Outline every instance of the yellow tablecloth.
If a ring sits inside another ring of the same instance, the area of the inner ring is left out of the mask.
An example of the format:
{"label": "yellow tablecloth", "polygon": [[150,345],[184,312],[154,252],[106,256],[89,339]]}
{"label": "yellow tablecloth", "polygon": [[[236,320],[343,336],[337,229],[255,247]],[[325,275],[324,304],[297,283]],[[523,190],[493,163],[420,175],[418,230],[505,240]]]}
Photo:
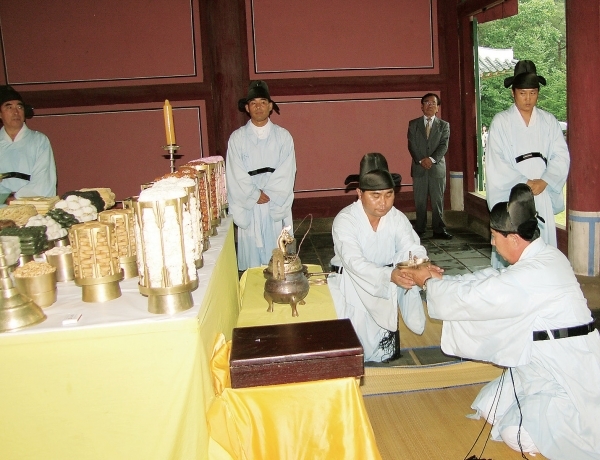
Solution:
{"label": "yellow tablecloth", "polygon": [[[338,319],[327,284],[310,286],[308,295],[305,299],[305,305],[297,305],[299,316],[292,317],[291,305],[287,304],[274,304],[274,312],[267,312],[268,304],[263,295],[265,282],[263,271],[265,267],[258,267],[246,270],[240,280],[241,311],[238,320],[237,327],[243,327],[316,321]],[[307,265],[310,274],[322,272],[321,266],[316,265]],[[313,276],[310,280],[324,280],[323,276]]]}
{"label": "yellow tablecloth", "polygon": [[230,388],[229,359],[231,343],[222,338],[216,343],[212,366],[215,391],[217,395],[208,413],[213,459],[236,459],[271,460],[275,459],[312,460],[374,460],[381,459],[361,393],[357,379],[348,378],[240,389]]}
{"label": "yellow tablecloth", "polygon": [[[348,378],[240,389],[232,389],[230,384],[229,359],[231,342],[226,342],[223,336],[214,347],[214,357],[211,363],[216,397],[208,413],[211,437],[210,444],[211,459],[218,460],[242,459],[265,460],[281,459],[306,460],[368,460],[381,459],[356,378]],[[299,317],[291,317],[291,306],[275,304],[275,312],[267,313],[267,303],[263,296],[264,285],[263,268],[248,269],[241,278],[242,309],[238,321],[237,327],[337,319],[334,306],[327,285],[311,286],[305,305],[298,305]],[[317,266],[309,266],[310,272],[320,272],[321,268]]]}
{"label": "yellow tablecloth", "polygon": [[[214,398],[209,362],[215,340],[220,332],[230,333],[237,320],[239,308],[239,288],[231,218],[226,219],[218,229],[218,235],[210,239],[211,247],[204,255],[205,266],[199,270],[200,286],[193,294],[194,308],[172,316],[147,313],[147,299],[137,292],[137,279],[121,281],[122,297],[103,304],[85,304],[64,293],[79,290],[72,282],[59,287],[59,300],[45,311],[49,318],[44,323],[19,331],[0,334],[0,459],[5,460],[61,460],[208,459],[208,434],[206,411]],[[72,310],[83,312],[81,324],[74,327],[61,327],[61,320]]]}

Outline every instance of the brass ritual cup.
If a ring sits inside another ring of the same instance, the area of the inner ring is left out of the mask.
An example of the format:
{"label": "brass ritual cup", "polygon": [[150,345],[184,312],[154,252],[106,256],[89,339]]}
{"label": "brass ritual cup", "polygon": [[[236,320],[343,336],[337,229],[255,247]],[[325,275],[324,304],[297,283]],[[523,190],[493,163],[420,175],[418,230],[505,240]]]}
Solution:
{"label": "brass ritual cup", "polygon": [[65,282],[74,280],[74,272],[73,253],[63,253],[61,254],[46,254],[46,259],[48,263],[56,268],[56,281],[61,282]]}
{"label": "brass ritual cup", "polygon": [[61,247],[68,246],[70,243],[68,238],[68,234],[63,237],[52,240],[49,240],[48,243],[49,248],[57,247]]}
{"label": "brass ritual cup", "polygon": [[20,293],[25,295],[42,308],[48,307],[55,303],[57,298],[57,289],[56,284],[57,280],[56,276],[56,272],[52,272],[31,277],[14,277],[16,287]]}

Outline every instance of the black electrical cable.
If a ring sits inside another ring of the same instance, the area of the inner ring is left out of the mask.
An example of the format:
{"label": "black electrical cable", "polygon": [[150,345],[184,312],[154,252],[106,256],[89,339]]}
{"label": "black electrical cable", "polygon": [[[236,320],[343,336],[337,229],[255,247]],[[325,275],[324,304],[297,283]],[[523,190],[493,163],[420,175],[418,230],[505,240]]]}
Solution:
{"label": "black electrical cable", "polygon": [[[487,443],[490,437],[489,433],[480,454],[478,458],[475,454],[467,458],[468,455],[473,451],[483,432],[486,426],[487,421],[484,416],[484,422],[482,428],[472,446],[465,456],[464,460],[493,460],[491,459],[484,459],[481,457],[487,445]],[[493,416],[491,421],[495,420],[495,417],[498,407],[503,386],[503,383],[506,371],[506,367],[502,373],[499,379],[499,383],[490,408],[490,412],[491,414],[491,409],[495,407]],[[489,430],[490,434],[493,427],[493,422],[490,422],[490,426]]]}
{"label": "black electrical cable", "polygon": [[513,376],[512,372],[512,368],[511,367],[510,372],[511,379],[513,386],[513,390],[518,408],[519,410],[520,418],[518,430],[517,435],[517,442],[519,446],[522,458],[528,460],[523,451],[520,438],[522,423],[523,417],[519,400],[517,394]]}

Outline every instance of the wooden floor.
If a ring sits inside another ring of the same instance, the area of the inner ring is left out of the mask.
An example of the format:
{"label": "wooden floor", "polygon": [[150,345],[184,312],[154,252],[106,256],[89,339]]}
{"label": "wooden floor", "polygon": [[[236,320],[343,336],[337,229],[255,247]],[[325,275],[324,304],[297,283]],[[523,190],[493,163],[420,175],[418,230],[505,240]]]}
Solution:
{"label": "wooden floor", "polygon": [[[474,454],[483,459],[505,460],[522,459],[521,453],[514,451],[502,442],[488,441],[490,425],[481,420],[468,419],[466,415],[475,412],[470,409],[470,405],[483,385],[479,384],[460,387],[376,396],[366,396],[364,400],[374,432],[378,447],[383,460],[413,460],[422,459],[445,460],[454,459],[459,460],[467,458]],[[545,460],[544,456],[538,454],[534,457],[527,455],[526,459]],[[483,427],[483,431],[473,451],[469,451],[475,443]]]}

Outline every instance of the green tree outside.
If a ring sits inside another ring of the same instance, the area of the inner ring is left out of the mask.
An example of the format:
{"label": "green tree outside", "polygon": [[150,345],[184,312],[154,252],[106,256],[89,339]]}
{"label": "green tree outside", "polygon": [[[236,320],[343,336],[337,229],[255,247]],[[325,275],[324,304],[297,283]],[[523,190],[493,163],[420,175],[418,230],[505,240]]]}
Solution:
{"label": "green tree outside", "polygon": [[[554,115],[561,121],[566,121],[566,35],[564,5],[564,0],[519,0],[519,14],[513,17],[481,24],[478,28],[479,45],[492,48],[512,48],[516,60],[528,59],[535,62],[538,73],[546,78],[547,86],[541,86],[538,106]],[[481,79],[481,102],[482,124],[488,126],[495,114],[508,108],[513,103],[510,89],[504,87],[503,81],[509,74]]]}

